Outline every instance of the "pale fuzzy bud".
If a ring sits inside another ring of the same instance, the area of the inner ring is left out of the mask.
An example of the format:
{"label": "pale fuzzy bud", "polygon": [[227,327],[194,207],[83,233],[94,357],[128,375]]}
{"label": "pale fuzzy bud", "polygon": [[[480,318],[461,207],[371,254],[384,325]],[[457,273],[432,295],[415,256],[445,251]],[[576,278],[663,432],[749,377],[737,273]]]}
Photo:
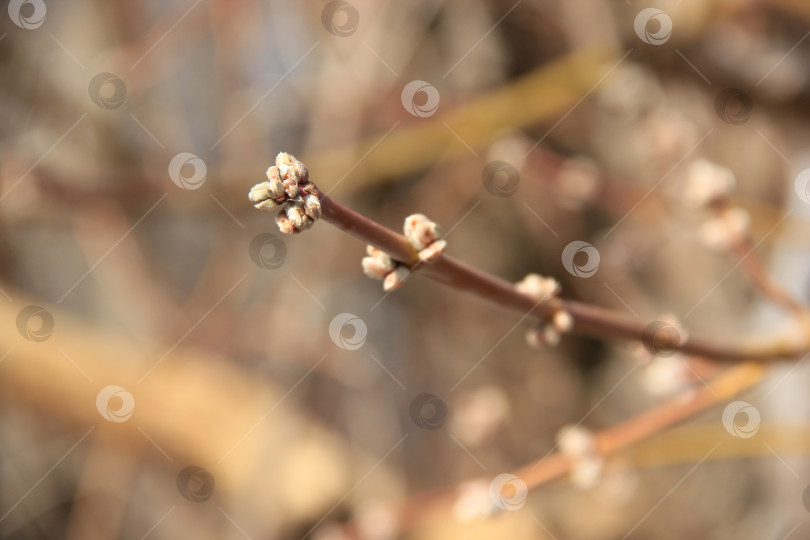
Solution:
{"label": "pale fuzzy bud", "polygon": [[267,199],[254,205],[255,208],[265,210],[270,210],[279,205],[275,200],[271,199]]}
{"label": "pale fuzzy bud", "polygon": [[366,244],[366,252],[368,256],[377,258],[388,257],[390,258],[387,253],[373,246],[374,245]]}
{"label": "pale fuzzy bud", "polygon": [[293,224],[295,228],[299,229],[303,227],[306,215],[302,207],[298,205],[294,204],[289,204],[285,209],[286,215]]}
{"label": "pale fuzzy bud", "polygon": [[491,514],[496,509],[490,496],[490,483],[482,480],[477,480],[461,483],[457,489],[457,495],[452,512],[455,519],[463,523],[470,522],[478,520]]}
{"label": "pale fuzzy bud", "polygon": [[561,337],[560,333],[550,324],[542,324],[528,330],[526,334],[526,340],[529,346],[533,348],[550,347],[556,346],[560,342]]}
{"label": "pale fuzzy bud", "polygon": [[683,194],[686,203],[693,207],[703,207],[727,197],[733,190],[736,184],[734,175],[730,169],[715,164],[705,159],[701,159],[692,163],[688,169],[686,186]]}
{"label": "pale fuzzy bud", "polygon": [[636,498],[635,497],[639,492],[639,472],[635,469],[627,462],[627,458],[613,459],[610,469],[605,469],[599,477],[599,481],[598,490],[594,493],[600,503],[609,505],[615,508],[625,505]]}
{"label": "pale fuzzy bud", "polygon": [[295,159],[289,154],[285,152],[282,152],[277,155],[275,162],[281,176],[285,181],[292,176],[297,184],[300,178],[300,174],[295,164]]}
{"label": "pale fuzzy bud", "polygon": [[441,229],[437,224],[422,214],[412,214],[405,219],[404,226],[404,234],[409,241],[417,250],[421,250],[436,240],[441,236]]}
{"label": "pale fuzzy bud", "polygon": [[295,159],[295,166],[298,171],[300,178],[300,183],[309,183],[309,177],[308,170],[304,164],[300,160]]}
{"label": "pale fuzzy bud", "polygon": [[388,273],[385,277],[383,283],[383,287],[384,291],[391,291],[400,287],[404,282],[410,272],[408,268],[404,266],[397,266],[394,270]]}
{"label": "pale fuzzy bud", "polygon": [[477,446],[492,438],[509,418],[509,400],[503,389],[493,386],[486,386],[462,395],[451,417],[452,431],[465,445]]}
{"label": "pale fuzzy bud", "polygon": [[249,199],[251,202],[258,203],[266,200],[271,197],[270,188],[270,183],[266,181],[257,184],[253,186],[250,190],[249,195]]}
{"label": "pale fuzzy bud", "polygon": [[267,169],[266,173],[268,180],[266,183],[267,193],[265,197],[275,199],[277,203],[284,202],[288,197],[285,184],[281,176],[277,166],[272,166]]}
{"label": "pale fuzzy bud", "polygon": [[553,347],[559,344],[561,337],[560,333],[551,325],[545,325],[542,330],[541,338],[544,344],[549,347]]}
{"label": "pale fuzzy bud", "polygon": [[571,479],[576,486],[586,489],[594,487],[599,479],[603,466],[603,459],[597,453],[597,440],[591,431],[580,426],[566,425],[557,432],[557,444],[561,455],[572,462]]}
{"label": "pale fuzzy bud", "polygon": [[372,246],[368,246],[370,249],[369,254],[379,261],[385,266],[392,270],[399,264],[393,260],[389,254],[381,250],[377,249]]}
{"label": "pale fuzzy bud", "polygon": [[285,152],[279,152],[275,159],[275,164],[280,167],[282,166],[289,167],[294,166],[294,159],[289,153]]}
{"label": "pale fuzzy bud", "polygon": [[267,174],[269,185],[269,191],[271,196],[275,199],[285,198],[284,184],[281,178],[277,167],[273,166],[268,169]]}
{"label": "pale fuzzy bud", "polygon": [[423,249],[418,252],[418,256],[421,261],[428,263],[435,261],[445,250],[447,242],[443,240],[439,240],[433,242]]}
{"label": "pale fuzzy bud", "polygon": [[278,167],[274,165],[267,168],[266,174],[268,181],[272,182],[276,180],[281,180],[281,178]]}
{"label": "pale fuzzy bud", "polygon": [[372,256],[368,256],[363,258],[361,262],[364,273],[368,276],[375,279],[382,280],[391,272],[394,270],[394,264],[389,259],[387,265],[385,261]]}
{"label": "pale fuzzy bud", "polygon": [[288,179],[284,181],[284,191],[288,197],[293,198],[299,196],[300,190],[296,180]]}
{"label": "pale fuzzy bud", "polygon": [[538,275],[533,273],[527,275],[519,282],[514,285],[517,291],[534,299],[539,302],[550,299],[558,295],[561,289],[560,285],[555,279]]}
{"label": "pale fuzzy bud", "polygon": [[371,278],[379,280],[383,280],[390,270],[386,270],[374,257],[364,257],[361,261],[361,266],[365,275]]}
{"label": "pale fuzzy bud", "polygon": [[284,234],[292,234],[297,232],[294,224],[287,216],[285,212],[279,212],[275,219],[277,225],[280,231]]}
{"label": "pale fuzzy bud", "polygon": [[580,460],[573,464],[570,473],[570,478],[573,485],[583,490],[593,489],[599,482],[602,477],[602,473],[604,466],[604,459],[599,456],[591,456]]}
{"label": "pale fuzzy bud", "polygon": [[728,249],[745,240],[748,234],[750,219],[748,212],[741,208],[736,207],[723,210],[720,214],[704,223],[699,230],[699,236],[701,241],[709,248],[722,251]]}
{"label": "pale fuzzy bud", "polygon": [[539,328],[531,328],[526,331],[525,338],[527,344],[532,348],[537,349],[541,348],[543,344],[541,343],[539,338],[537,335]]}
{"label": "pale fuzzy bud", "polygon": [[552,318],[552,322],[554,329],[561,333],[565,333],[570,331],[573,327],[574,322],[573,318],[570,313],[564,310],[559,310],[554,313]]}
{"label": "pale fuzzy bud", "polygon": [[556,436],[558,448],[563,456],[572,461],[579,460],[596,453],[597,447],[595,437],[591,431],[580,426],[570,425],[566,425],[559,429]]}
{"label": "pale fuzzy bud", "polygon": [[304,210],[307,215],[314,220],[320,219],[321,215],[321,205],[320,200],[315,194],[309,194],[304,197]]}
{"label": "pale fuzzy bud", "polygon": [[394,269],[397,264],[393,260],[387,253],[370,245],[366,245],[366,251],[368,256],[374,258],[390,271]]}
{"label": "pale fuzzy bud", "polygon": [[655,357],[646,365],[642,375],[642,384],[650,394],[658,396],[665,396],[672,395],[680,391],[689,386],[690,382],[690,373],[689,368],[686,363],[680,355],[676,355],[669,357]]}
{"label": "pale fuzzy bud", "polygon": [[371,245],[366,245],[366,251],[368,256],[363,258],[361,262],[364,273],[368,276],[375,279],[383,280],[396,269],[397,265],[388,254],[378,249]]}
{"label": "pale fuzzy bud", "polygon": [[276,160],[276,165],[282,178],[286,181],[288,180],[294,182],[295,184],[308,182],[309,175],[307,169],[302,162],[298,160],[293,156],[287,153],[283,152],[277,155]]}
{"label": "pale fuzzy bud", "polygon": [[303,223],[301,227],[301,230],[307,230],[311,228],[314,224],[315,220],[310,217],[305,215],[303,219]]}

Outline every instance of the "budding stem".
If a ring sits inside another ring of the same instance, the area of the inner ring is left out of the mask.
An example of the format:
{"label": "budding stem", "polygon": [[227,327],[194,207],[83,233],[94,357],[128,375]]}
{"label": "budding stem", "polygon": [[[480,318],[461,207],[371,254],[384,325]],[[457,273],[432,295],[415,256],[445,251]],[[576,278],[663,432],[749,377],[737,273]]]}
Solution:
{"label": "budding stem", "polygon": [[[540,302],[517,291],[512,283],[472,267],[441,252],[430,264],[419,264],[418,253],[406,237],[342,205],[311,184],[310,191],[320,199],[321,218],[364,243],[369,244],[385,252],[395,261],[438,282],[482,298],[514,312],[525,318],[531,317],[543,322],[559,310],[567,311],[574,320],[571,333],[605,339],[618,339],[642,342],[646,325],[617,312],[585,303],[555,298]],[[715,362],[768,361],[780,358],[798,358],[810,351],[810,343],[793,343],[786,340],[770,340],[764,343],[735,346],[726,346],[697,338],[689,337],[678,346],[679,352],[704,358]]]}

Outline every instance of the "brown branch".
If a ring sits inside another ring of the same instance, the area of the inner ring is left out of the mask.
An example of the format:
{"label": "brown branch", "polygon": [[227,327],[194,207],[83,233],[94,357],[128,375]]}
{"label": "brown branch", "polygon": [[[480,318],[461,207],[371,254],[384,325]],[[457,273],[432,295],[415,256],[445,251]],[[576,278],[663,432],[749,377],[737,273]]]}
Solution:
{"label": "brown branch", "polygon": [[[742,231],[729,231],[729,242],[726,250],[737,258],[744,273],[754,287],[766,298],[776,305],[792,313],[806,328],[810,327],[810,307],[797,300],[789,291],[773,280],[762,261],[755,252],[756,246],[753,242],[747,224]],[[725,214],[737,211],[747,212],[733,205],[727,194],[723,194],[716,199],[709,202],[706,206],[716,220],[722,220]]]}
{"label": "brown branch", "polygon": [[[571,300],[556,299],[539,303],[529,297],[518,292],[510,282],[479,270],[445,254],[440,255],[434,262],[427,264],[418,264],[417,253],[405,237],[346,207],[315,188],[314,192],[320,197],[323,219],[358,239],[388,253],[394,260],[410,266],[412,270],[451,287],[473,294],[517,313],[523,317],[545,320],[556,310],[563,309],[569,312],[575,321],[572,333],[606,339],[613,338],[643,342],[646,325],[611,310]],[[796,344],[786,340],[778,340],[743,346],[728,346],[697,338],[689,337],[676,346],[679,352],[702,357],[717,362],[758,361],[763,362],[778,358],[797,358],[807,353],[810,348],[807,343]]]}
{"label": "brown branch", "polygon": [[746,239],[732,245],[732,250],[739,259],[742,268],[754,286],[767,298],[775,304],[780,306],[791,312],[800,319],[806,321],[809,315],[808,307],[799,302],[786,290],[772,279],[761,260],[755,254],[750,239]]}
{"label": "brown branch", "polygon": [[[765,372],[762,366],[754,363],[745,363],[723,371],[712,380],[710,385],[687,389],[683,394],[637,415],[616,425],[598,432],[595,436],[598,454],[604,457],[615,453],[667,429],[675,426],[729,399],[759,382]],[[558,453],[536,464],[527,465],[515,472],[530,488],[539,486],[570,471],[572,463]]]}
{"label": "brown branch", "polygon": [[[686,389],[682,393],[659,405],[608,428],[595,432],[596,455],[603,458],[609,457],[701,414],[759,383],[766,371],[762,364],[749,362],[724,369],[707,384]],[[449,515],[460,494],[459,485],[410,497],[396,505],[400,533],[411,531],[427,524],[434,519]],[[575,463],[557,451],[529,463],[511,472],[525,483],[528,489],[532,491],[563,477],[571,471]],[[349,522],[345,528],[349,532],[353,523]]]}

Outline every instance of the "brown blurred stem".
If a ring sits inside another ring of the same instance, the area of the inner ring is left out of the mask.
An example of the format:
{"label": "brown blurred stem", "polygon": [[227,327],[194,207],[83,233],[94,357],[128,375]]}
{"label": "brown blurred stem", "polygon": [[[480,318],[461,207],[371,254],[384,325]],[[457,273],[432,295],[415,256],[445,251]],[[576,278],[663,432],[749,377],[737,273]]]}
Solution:
{"label": "brown blurred stem", "polygon": [[[672,399],[607,428],[595,432],[596,454],[606,458],[617,454],[668,429],[676,426],[718,405],[757,384],[766,372],[764,366],[758,363],[750,362],[725,368],[706,384],[687,389]],[[400,532],[407,532],[426,525],[433,519],[447,515],[457,501],[460,493],[459,486],[413,496],[397,504]],[[513,471],[528,487],[532,491],[562,477],[570,472],[575,464],[559,452],[552,451],[545,456]]]}
{"label": "brown blurred stem", "polygon": [[[724,369],[709,383],[684,390],[682,394],[615,425],[595,433],[597,454],[604,457],[614,454],[656,434],[682,423],[752,387],[761,380],[765,372],[762,366],[752,362]],[[531,489],[561,476],[571,470],[572,462],[556,452],[541,461],[523,467],[515,472]]]}
{"label": "brown blurred stem", "polygon": [[799,302],[787,291],[772,279],[761,260],[754,252],[754,248],[749,238],[736,243],[732,247],[733,253],[739,258],[742,268],[753,284],[763,295],[774,303],[788,310],[801,319],[806,321],[809,315],[808,308]]}
{"label": "brown blurred stem", "polygon": [[[743,271],[754,287],[768,300],[792,313],[806,328],[810,328],[810,308],[800,302],[778,283],[773,280],[762,261],[755,252],[755,245],[747,233],[733,241],[730,247],[730,251],[738,260]],[[732,209],[733,205],[727,196],[711,203],[708,208],[717,217],[722,217],[723,213]]]}
{"label": "brown blurred stem", "polygon": [[[358,239],[388,253],[393,259],[430,278],[459,290],[473,294],[519,314],[524,318],[532,317],[539,320],[546,320],[555,310],[564,309],[571,314],[575,322],[573,332],[580,335],[602,338],[614,338],[642,342],[646,325],[613,311],[576,301],[560,299],[540,303],[518,292],[510,282],[483,272],[445,254],[430,264],[418,264],[417,253],[405,237],[342,205],[316,188],[316,193],[321,200],[323,219]],[[761,345],[733,347],[716,344],[706,340],[689,337],[676,348],[682,353],[699,356],[716,362],[755,361],[767,361],[777,358],[797,358],[808,352],[808,345],[778,341]]]}

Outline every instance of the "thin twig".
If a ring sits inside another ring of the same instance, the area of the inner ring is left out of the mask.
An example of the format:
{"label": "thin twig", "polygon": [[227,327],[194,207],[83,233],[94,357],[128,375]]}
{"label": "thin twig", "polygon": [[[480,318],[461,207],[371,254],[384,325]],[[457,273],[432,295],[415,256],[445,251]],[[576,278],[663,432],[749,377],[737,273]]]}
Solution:
{"label": "thin twig", "polygon": [[[705,386],[688,388],[668,401],[608,428],[595,432],[596,456],[607,458],[698,415],[751,388],[761,380],[766,371],[762,364],[749,362],[724,369]],[[411,531],[440,516],[449,516],[461,492],[459,485],[410,497],[396,505],[400,533]],[[516,469],[512,473],[525,483],[530,492],[570,473],[575,463],[558,451]]]}
{"label": "thin twig", "polygon": [[[518,292],[510,282],[474,268],[443,253],[433,263],[416,265],[419,256],[405,237],[346,207],[314,188],[321,201],[323,219],[358,239],[388,253],[394,260],[410,266],[412,270],[451,287],[473,294],[524,316],[528,315],[543,321],[560,308],[568,311],[574,319],[573,333],[607,339],[613,338],[643,342],[647,325],[611,310],[571,300],[555,299],[539,303],[529,297]],[[726,346],[698,338],[688,337],[679,344],[673,344],[681,353],[698,356],[717,362],[757,361],[764,362],[780,358],[798,358],[807,353],[810,348],[807,343],[796,343],[786,339],[780,339],[756,342],[738,346]]]}
{"label": "thin twig", "polygon": [[756,288],[768,299],[791,312],[801,320],[808,320],[808,308],[799,302],[787,291],[772,279],[761,260],[754,252],[750,239],[746,239],[733,245],[732,250],[741,262],[741,267]]}

